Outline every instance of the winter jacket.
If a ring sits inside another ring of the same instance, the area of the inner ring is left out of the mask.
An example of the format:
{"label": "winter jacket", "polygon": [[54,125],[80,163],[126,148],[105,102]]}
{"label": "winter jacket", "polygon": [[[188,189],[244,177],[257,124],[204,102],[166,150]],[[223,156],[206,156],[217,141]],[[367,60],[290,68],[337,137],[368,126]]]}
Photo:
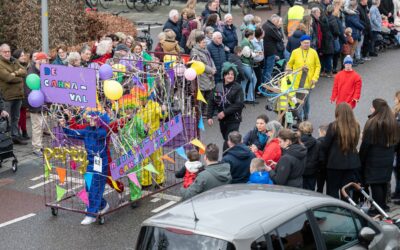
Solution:
{"label": "winter jacket", "polygon": [[245,75],[242,62],[240,57],[239,57],[235,54],[229,54],[229,56],[228,61],[236,65],[239,73],[238,76],[239,77],[235,80],[238,82],[242,82],[241,81],[246,79],[246,75]]}
{"label": "winter jacket", "polygon": [[257,158],[262,158],[265,162],[266,164],[271,165],[271,161],[275,162],[276,163],[280,160],[282,152],[281,148],[279,144],[279,139],[277,138],[275,138],[266,144],[266,145],[263,151],[260,150],[255,153],[255,154]]}
{"label": "winter jacket", "polygon": [[228,47],[230,51],[230,53],[234,53],[234,47],[238,45],[237,28],[233,25],[224,25],[222,33],[223,37],[223,41],[224,45]]}
{"label": "winter jacket", "polygon": [[[314,49],[310,48],[306,51],[300,47],[292,51],[287,67],[295,71],[301,68],[306,65],[308,69],[307,77],[303,88],[311,88],[311,80],[318,81],[320,73],[321,67],[319,57],[317,53]],[[297,72],[294,88],[298,90],[300,83],[303,71]]]}
{"label": "winter jacket", "polygon": [[297,144],[292,144],[287,148],[283,150],[282,156],[277,165],[275,169],[270,171],[270,177],[274,182],[275,184],[280,185],[302,188],[303,184],[303,176],[306,165],[307,149],[303,145]]}
{"label": "winter jacket", "polygon": [[[0,93],[4,101],[8,101],[22,99],[24,98],[24,78],[27,73],[25,69],[16,59],[12,58],[9,60],[7,60],[0,55]],[[14,73],[14,75],[11,74]]]}
{"label": "winter jacket", "polygon": [[[40,70],[36,68],[35,64],[31,64],[27,71],[27,75],[32,74],[38,74],[36,75],[40,76]],[[28,101],[28,106],[30,114],[31,113],[41,113],[41,107],[35,107],[37,108],[30,106]],[[26,79],[25,77],[24,82],[25,82],[24,87],[25,96],[28,97],[30,93],[32,90],[28,88],[26,83]]]}
{"label": "winter jacket", "polygon": [[265,142],[261,142],[259,138],[259,135],[260,133],[256,127],[250,131],[245,135],[243,139],[243,143],[248,146],[255,145],[257,146],[258,150],[263,151],[268,140],[268,136],[265,132]]}
{"label": "winter jacket", "polygon": [[379,11],[379,10],[376,5],[372,5],[370,9],[370,17],[371,29],[372,31],[381,32],[382,30],[382,20],[381,15]]}
{"label": "winter jacket", "polygon": [[217,70],[215,75],[214,76],[217,84],[218,83],[221,81],[221,72],[223,63],[227,61],[228,59],[227,55],[225,51],[224,46],[223,44],[218,45],[213,42],[212,42],[207,46],[207,50],[209,51],[212,58],[214,62],[216,69]]}
{"label": "winter jacket", "polygon": [[362,33],[364,29],[365,28],[363,24],[361,23],[359,14],[357,13],[355,14],[347,15],[345,16],[345,20],[346,26],[352,28],[352,36],[354,40],[359,41],[360,41]]}
{"label": "winter jacket", "polygon": [[301,36],[305,35],[306,34],[305,32],[300,30],[296,30],[288,39],[288,41],[286,47],[287,51],[290,53],[292,53],[293,50],[299,48],[301,44],[300,40]]}
{"label": "winter jacket", "polygon": [[323,149],[324,159],[326,159],[327,164],[326,168],[328,169],[341,170],[345,170],[358,169],[361,165],[359,157],[357,151],[344,153],[340,148],[338,134],[334,131],[333,127],[333,123],[330,123],[325,137],[321,145],[322,151]]}
{"label": "winter jacket", "polygon": [[371,31],[371,26],[370,19],[368,13],[369,15],[369,10],[368,5],[362,6],[360,3],[357,8],[357,10],[359,13],[361,23],[364,25],[364,34],[369,34]]}
{"label": "winter jacket", "polygon": [[238,144],[226,150],[223,154],[223,157],[221,162],[230,163],[230,168],[232,179],[232,184],[237,183],[244,183],[248,182],[249,177],[250,173],[250,166],[251,160],[256,157],[247,146],[243,144]]}
{"label": "winter jacket", "polygon": [[297,29],[303,19],[305,11],[304,7],[299,5],[295,5],[295,6],[289,8],[286,16],[284,19],[283,29],[285,34],[287,37],[291,37],[293,34]]}
{"label": "winter jacket", "polygon": [[390,14],[395,15],[394,10],[394,5],[393,0],[382,0],[380,1],[379,10],[382,15],[388,16],[389,13],[392,13]]}
{"label": "winter jacket", "polygon": [[207,20],[209,16],[209,15],[214,14],[218,14],[218,15],[221,19],[220,13],[219,15],[218,11],[214,11],[210,10],[209,9],[207,4],[204,11],[203,9],[203,12],[201,14],[202,20],[204,24]]}
{"label": "winter jacket", "polygon": [[303,144],[307,149],[307,154],[306,167],[303,176],[307,177],[316,175],[318,169],[319,149],[319,145],[316,139],[311,135],[306,135],[306,134],[301,136],[301,141]]}
{"label": "winter jacket", "polygon": [[196,195],[216,187],[230,183],[232,179],[230,172],[230,167],[228,163],[223,163],[217,162],[219,163],[212,164],[206,167],[205,170],[199,173],[192,185],[190,185],[187,189],[181,188],[181,193],[184,200],[188,199]]}
{"label": "winter jacket", "polygon": [[333,15],[327,15],[327,17],[329,25],[329,30],[330,30],[334,40],[335,39],[341,34],[340,31],[339,26],[337,21],[337,17],[336,17]]}
{"label": "winter jacket", "polygon": [[64,62],[58,55],[57,55],[55,59],[51,64],[58,65],[67,65],[66,59]]}
{"label": "winter jacket", "polygon": [[322,33],[322,41],[321,46],[318,52],[323,54],[326,55],[330,55],[334,54],[334,34],[338,34],[338,27],[337,27],[335,22],[329,20],[328,17],[320,15],[322,16],[319,19],[319,21]]}
{"label": "winter jacket", "polygon": [[179,45],[177,41],[165,40],[163,41],[160,42],[160,43],[164,53],[171,54],[178,54],[180,53],[180,49]]}
{"label": "winter jacket", "polygon": [[[264,44],[263,39],[259,40],[256,38],[252,38],[254,39],[250,42],[252,43],[254,48],[254,52],[263,52],[264,46]],[[255,63],[259,63],[264,61],[264,54],[262,53],[263,54],[259,53],[261,54],[256,54],[253,59]]]}
{"label": "winter jacket", "polygon": [[100,65],[100,66],[106,63],[107,60],[112,58],[112,54],[111,53],[107,53],[107,54],[100,56],[92,60],[93,63],[96,63]]}
{"label": "winter jacket", "polygon": [[182,37],[180,22],[175,23],[168,19],[164,25],[163,27],[163,31],[167,29],[170,29],[174,31],[176,35],[176,36],[175,40],[179,42],[181,41]]}
{"label": "winter jacket", "polygon": [[320,137],[317,139],[318,151],[318,163],[317,170],[318,172],[325,171],[326,169],[326,160],[325,155],[323,150],[322,145],[324,141],[325,137]]}
{"label": "winter jacket", "polygon": [[185,166],[175,173],[175,177],[178,178],[183,178],[183,188],[188,188],[194,181],[199,173],[204,170],[203,164],[199,161],[195,161],[191,162],[192,161],[186,161],[185,164]]}
{"label": "winter jacket", "polygon": [[196,19],[193,19],[195,18],[184,21],[182,21],[182,36],[180,42],[180,47],[186,49],[187,47],[187,41],[189,38],[191,32],[201,26],[200,22]]}
{"label": "winter jacket", "polygon": [[365,184],[375,184],[386,183],[390,181],[391,179],[393,168],[395,149],[395,145],[387,146],[380,144],[374,144],[370,143],[365,133],[360,147],[359,157],[360,155],[361,166]]}
{"label": "winter jacket", "polygon": [[244,96],[243,91],[240,84],[233,82],[228,84],[223,84],[221,83],[216,86],[215,92],[208,105],[208,113],[207,115],[208,119],[212,119],[215,109],[218,113],[224,111],[225,117],[220,121],[229,122],[242,122],[242,109],[244,108],[244,104],[243,100]]}
{"label": "winter jacket", "polygon": [[268,184],[273,185],[273,181],[270,178],[269,173],[265,171],[257,171],[250,174],[250,175],[248,183],[251,184]]}
{"label": "winter jacket", "polygon": [[211,90],[215,88],[214,76],[212,71],[217,69],[216,68],[209,52],[207,49],[203,49],[197,44],[196,44],[191,51],[190,55],[192,60],[197,60],[203,62],[205,66],[205,72],[197,77],[197,81],[199,85],[200,90],[205,91]]}
{"label": "winter jacket", "polygon": [[245,56],[243,52],[242,53],[241,59],[243,64],[244,64],[251,67],[253,66],[253,60],[254,46],[251,41],[250,41],[246,38],[245,38],[241,41],[240,45],[244,51],[245,46],[246,47],[250,48],[249,49],[245,48],[251,52],[249,54]]}
{"label": "winter jacket", "polygon": [[274,55],[279,55],[284,51],[283,35],[280,31],[278,27],[275,25],[269,20],[263,24],[262,28],[264,31],[265,36],[264,37],[264,56],[266,57]]}
{"label": "winter jacket", "polygon": [[360,99],[362,84],[362,80],[359,74],[353,70],[349,71],[342,70],[335,76],[333,88],[332,90],[331,101],[337,104],[344,102],[348,103],[354,109],[357,103],[358,102],[354,101]]}

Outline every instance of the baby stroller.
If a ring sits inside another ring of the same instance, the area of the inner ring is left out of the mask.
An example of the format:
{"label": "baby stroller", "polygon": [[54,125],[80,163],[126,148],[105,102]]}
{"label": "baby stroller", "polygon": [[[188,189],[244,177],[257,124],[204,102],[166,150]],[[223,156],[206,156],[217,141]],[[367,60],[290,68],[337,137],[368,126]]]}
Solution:
{"label": "baby stroller", "polygon": [[10,127],[8,118],[4,117],[0,117],[0,169],[2,166],[2,164],[4,160],[10,158],[14,158],[12,162],[12,170],[14,173],[17,171],[18,165],[18,161],[16,157],[13,152],[13,142],[10,133]]}

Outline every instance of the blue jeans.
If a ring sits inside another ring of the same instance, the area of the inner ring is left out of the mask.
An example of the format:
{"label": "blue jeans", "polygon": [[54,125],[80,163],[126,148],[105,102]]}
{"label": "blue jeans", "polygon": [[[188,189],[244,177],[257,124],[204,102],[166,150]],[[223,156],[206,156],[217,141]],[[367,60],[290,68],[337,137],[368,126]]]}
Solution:
{"label": "blue jeans", "polygon": [[308,120],[309,115],[310,111],[310,99],[311,91],[312,91],[310,88],[309,93],[306,98],[304,103],[303,108],[304,109],[300,110],[299,115],[302,121],[303,120]]}
{"label": "blue jeans", "polygon": [[[253,68],[251,66],[244,64],[243,63],[243,68],[246,79],[244,80],[242,80],[241,85],[243,90],[244,96],[244,100],[247,101],[253,101],[255,100],[254,95],[255,86],[257,81]],[[249,83],[249,85],[247,95],[246,92],[246,88],[248,81]]]}
{"label": "blue jeans", "polygon": [[272,55],[267,57],[264,59],[264,64],[263,81],[264,83],[270,81],[272,78],[272,74],[275,63],[275,59],[276,55]]}
{"label": "blue jeans", "polygon": [[332,71],[333,55],[331,54],[328,55],[324,54],[321,59],[322,59],[321,72],[329,73],[333,72]]}
{"label": "blue jeans", "polygon": [[363,45],[364,37],[364,35],[361,35],[361,39],[357,44],[355,52],[355,58],[359,60],[360,59],[362,58],[361,54],[361,50]]}

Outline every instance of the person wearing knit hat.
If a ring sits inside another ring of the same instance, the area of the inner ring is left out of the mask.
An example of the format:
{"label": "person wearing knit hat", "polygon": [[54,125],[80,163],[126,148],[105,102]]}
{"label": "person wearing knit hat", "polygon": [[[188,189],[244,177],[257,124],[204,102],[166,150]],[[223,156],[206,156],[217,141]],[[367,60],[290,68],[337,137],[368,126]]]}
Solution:
{"label": "person wearing knit hat", "polygon": [[362,85],[362,80],[360,75],[352,69],[353,61],[352,57],[348,55],[344,59],[343,63],[345,68],[335,76],[334,83],[330,100],[332,104],[335,101],[336,105],[345,102],[347,103],[354,109],[360,98]]}
{"label": "person wearing knit hat", "polygon": [[242,110],[244,106],[244,94],[241,85],[236,82],[238,73],[236,65],[226,61],[222,66],[222,79],[223,83],[218,83],[215,89],[214,96],[208,100],[207,117],[209,126],[213,126],[213,119],[214,111],[217,111],[217,119],[219,120],[220,130],[224,140],[223,150],[225,151],[228,147],[227,142],[229,133],[233,131],[239,131],[239,127],[242,120]]}

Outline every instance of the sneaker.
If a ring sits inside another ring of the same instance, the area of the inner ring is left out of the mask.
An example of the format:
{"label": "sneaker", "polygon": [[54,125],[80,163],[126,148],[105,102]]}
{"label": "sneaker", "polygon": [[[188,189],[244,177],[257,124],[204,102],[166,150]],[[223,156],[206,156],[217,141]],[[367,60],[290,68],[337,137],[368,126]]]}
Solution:
{"label": "sneaker", "polygon": [[376,57],[379,55],[377,53],[373,52],[372,51],[369,55],[371,56],[369,57]]}
{"label": "sneaker", "polygon": [[22,134],[22,138],[23,140],[27,140],[31,139],[28,135],[26,131],[23,131]]}
{"label": "sneaker", "polygon": [[328,73],[327,76],[327,78],[333,78],[333,74],[332,73]]}
{"label": "sneaker", "polygon": [[321,72],[320,75],[320,77],[326,77],[328,75],[324,72]]}
{"label": "sneaker", "polygon": [[359,64],[364,64],[365,61],[361,59],[356,59],[356,62]]}
{"label": "sneaker", "polygon": [[110,207],[108,203],[106,203],[106,206],[102,209],[100,210],[100,214],[104,214],[105,213],[110,209]]}
{"label": "sneaker", "polygon": [[14,144],[19,145],[26,145],[29,144],[25,141],[24,141],[17,137],[15,137],[12,139]]}
{"label": "sneaker", "polygon": [[96,218],[95,217],[85,216],[83,220],[81,221],[81,225],[88,225],[93,223],[96,222]]}
{"label": "sneaker", "polygon": [[368,57],[361,58],[365,61],[370,61],[371,59],[371,58],[367,56]]}

